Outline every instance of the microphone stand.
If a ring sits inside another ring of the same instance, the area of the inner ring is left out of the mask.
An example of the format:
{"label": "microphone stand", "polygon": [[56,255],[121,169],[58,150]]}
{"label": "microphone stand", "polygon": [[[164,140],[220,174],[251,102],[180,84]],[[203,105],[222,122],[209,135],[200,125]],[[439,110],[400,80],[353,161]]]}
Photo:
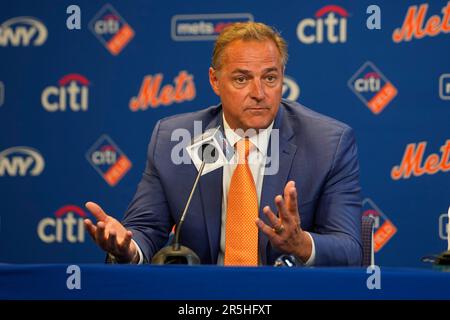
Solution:
{"label": "microphone stand", "polygon": [[182,264],[193,265],[200,264],[200,260],[197,254],[187,247],[181,246],[179,240],[181,227],[185,219],[187,211],[198,183],[201,176],[206,163],[206,159],[204,158],[201,165],[192,189],[185,207],[182,214],[180,221],[176,227],[175,237],[171,245],[167,246],[162,249],[153,257],[152,262],[154,264]]}
{"label": "microphone stand", "polygon": [[[194,193],[204,169],[206,163],[214,163],[217,159],[216,154],[217,150],[212,143],[204,142],[200,147],[202,162],[188,199],[179,222],[176,226],[175,235],[171,245],[166,246],[156,253],[152,260],[152,264],[183,264],[192,265],[201,264],[200,259],[196,253],[191,249],[180,244],[180,234],[181,228],[185,220],[186,215]],[[205,156],[206,150],[209,146],[213,148],[207,151],[211,152]],[[213,136],[216,134],[220,127],[220,126],[216,128]]]}

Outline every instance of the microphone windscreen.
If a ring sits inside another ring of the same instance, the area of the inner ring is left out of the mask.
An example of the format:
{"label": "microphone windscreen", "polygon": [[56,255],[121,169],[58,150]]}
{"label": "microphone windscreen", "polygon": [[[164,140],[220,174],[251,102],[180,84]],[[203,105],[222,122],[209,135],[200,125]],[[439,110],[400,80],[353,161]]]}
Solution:
{"label": "microphone windscreen", "polygon": [[185,148],[191,160],[199,171],[204,159],[205,161],[205,165],[202,174],[203,175],[222,167],[230,161],[234,154],[234,148],[229,144],[221,131],[216,127],[208,130],[193,139],[191,144]]}
{"label": "microphone windscreen", "polygon": [[205,160],[204,161],[209,164],[214,163],[219,159],[219,153],[217,149],[213,144],[209,143],[205,143],[199,148],[198,149],[198,156],[201,161]]}

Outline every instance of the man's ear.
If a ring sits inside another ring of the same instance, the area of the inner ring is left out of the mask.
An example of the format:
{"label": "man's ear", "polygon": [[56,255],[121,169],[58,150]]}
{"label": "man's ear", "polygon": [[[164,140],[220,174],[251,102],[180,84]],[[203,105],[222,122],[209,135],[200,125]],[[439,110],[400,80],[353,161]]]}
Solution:
{"label": "man's ear", "polygon": [[217,71],[211,67],[209,69],[209,78],[210,84],[213,90],[216,94],[216,95],[220,96],[220,92],[217,74]]}

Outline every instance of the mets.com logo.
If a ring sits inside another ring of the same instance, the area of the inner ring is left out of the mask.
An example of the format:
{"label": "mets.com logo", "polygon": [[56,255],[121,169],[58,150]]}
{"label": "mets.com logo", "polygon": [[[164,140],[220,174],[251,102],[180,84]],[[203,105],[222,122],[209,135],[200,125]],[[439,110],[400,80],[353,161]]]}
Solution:
{"label": "mets.com logo", "polygon": [[89,80],[82,75],[73,73],[63,76],[58,82],[58,86],[49,86],[44,89],[41,96],[41,103],[44,109],[49,112],[64,111],[68,109],[75,112],[80,111],[88,111]]}
{"label": "mets.com logo", "polygon": [[237,22],[243,22],[254,21],[253,15],[249,13],[232,13],[228,14],[205,14],[183,15],[176,15],[171,18],[171,36],[174,41],[187,41],[210,40],[215,40],[222,30],[226,27]]}
{"label": "mets.com logo", "polygon": [[356,72],[348,82],[348,86],[363,103],[375,114],[381,113],[388,105],[397,94],[397,89],[381,72],[372,62],[368,61]]}
{"label": "mets.com logo", "polygon": [[0,152],[0,177],[7,176],[15,177],[16,176],[39,176],[42,172],[44,170],[45,164],[44,158],[42,156],[37,150],[29,147],[23,146],[18,146],[9,148]]}
{"label": "mets.com logo", "polygon": [[39,221],[37,228],[37,233],[40,240],[47,244],[68,242],[71,243],[83,243],[85,240],[85,230],[83,220],[88,216],[80,207],[73,205],[66,205],[57,210],[54,214],[54,217],[46,217]]}
{"label": "mets.com logo", "polygon": [[108,135],[102,135],[89,150],[86,154],[86,157],[88,161],[104,180],[111,186],[115,186],[132,167],[132,163],[128,158],[118,147]]}
{"label": "mets.com logo", "polygon": [[305,44],[322,43],[325,41],[332,44],[341,43],[345,43],[347,40],[347,20],[349,16],[348,12],[342,7],[335,5],[328,5],[318,10],[315,14],[315,18],[307,18],[300,21],[297,26],[297,36],[300,42]]}
{"label": "mets.com logo", "polygon": [[39,20],[33,17],[22,16],[9,19],[6,21],[0,24],[0,46],[5,47],[9,45],[16,47],[21,46],[25,47],[32,46],[40,46],[44,44],[47,38],[48,34],[46,26]]}
{"label": "mets.com logo", "polygon": [[110,4],[105,4],[90,22],[89,25],[90,30],[112,55],[118,55],[131,40],[134,36],[134,31],[131,27]]}

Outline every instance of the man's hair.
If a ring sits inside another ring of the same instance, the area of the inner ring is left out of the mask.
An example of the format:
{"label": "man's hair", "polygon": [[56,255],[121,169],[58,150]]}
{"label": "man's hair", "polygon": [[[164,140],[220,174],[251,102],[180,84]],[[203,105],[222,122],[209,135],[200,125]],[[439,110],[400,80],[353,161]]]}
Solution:
{"label": "man's hair", "polygon": [[263,41],[270,40],[274,42],[280,54],[282,65],[285,66],[288,60],[287,45],[286,41],[281,36],[278,32],[269,26],[262,23],[252,22],[238,22],[227,27],[221,32],[216,41],[214,46],[211,67],[217,70],[221,68],[223,53],[227,45],[236,40],[249,41]]}

